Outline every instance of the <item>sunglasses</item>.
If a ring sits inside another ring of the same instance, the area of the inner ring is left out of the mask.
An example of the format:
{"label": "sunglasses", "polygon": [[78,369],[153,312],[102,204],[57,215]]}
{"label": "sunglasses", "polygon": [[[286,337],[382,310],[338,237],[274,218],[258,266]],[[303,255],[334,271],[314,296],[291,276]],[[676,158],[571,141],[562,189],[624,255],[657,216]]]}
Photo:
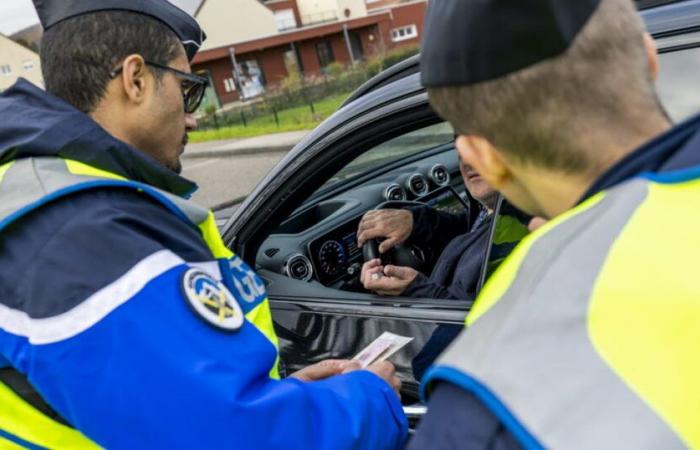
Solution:
{"label": "sunglasses", "polygon": [[[206,89],[209,84],[208,79],[194,74],[184,72],[165,65],[160,64],[148,61],[143,61],[148,65],[157,69],[167,71],[172,73],[176,76],[181,79],[181,86],[184,103],[184,109],[187,114],[191,114],[195,112],[203,100]],[[123,69],[123,67],[118,67],[110,72],[110,77],[115,78]]]}

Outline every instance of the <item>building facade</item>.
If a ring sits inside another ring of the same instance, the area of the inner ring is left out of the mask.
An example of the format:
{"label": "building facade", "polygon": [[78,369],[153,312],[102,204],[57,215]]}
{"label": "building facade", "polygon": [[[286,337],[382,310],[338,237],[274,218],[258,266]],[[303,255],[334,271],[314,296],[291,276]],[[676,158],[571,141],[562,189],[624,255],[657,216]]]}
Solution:
{"label": "building facade", "polygon": [[227,0],[204,0],[195,16],[209,37],[193,62],[193,70],[209,77],[213,88],[212,99],[218,105],[254,98],[277,86],[294,72],[308,79],[321,75],[326,67],[336,62],[346,66],[405,45],[419,45],[427,1],[375,0],[238,0],[235,7]]}
{"label": "building facade", "polygon": [[44,87],[43,80],[41,73],[40,59],[38,54],[13,41],[9,38],[0,34],[0,92],[4,91],[14,84],[20,76],[25,78],[34,84],[42,88]]}

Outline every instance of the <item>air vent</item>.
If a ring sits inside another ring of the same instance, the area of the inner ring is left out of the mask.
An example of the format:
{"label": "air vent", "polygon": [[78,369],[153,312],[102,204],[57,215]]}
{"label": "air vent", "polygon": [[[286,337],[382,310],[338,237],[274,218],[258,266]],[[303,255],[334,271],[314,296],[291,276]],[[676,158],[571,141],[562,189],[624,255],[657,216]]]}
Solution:
{"label": "air vent", "polygon": [[444,165],[440,164],[435,164],[431,169],[429,173],[431,180],[438,186],[445,186],[449,184],[450,180],[450,175],[448,169]]}
{"label": "air vent", "polygon": [[275,248],[269,248],[264,251],[265,256],[266,256],[270,258],[274,257],[279,251],[279,249]]}
{"label": "air vent", "polygon": [[284,265],[284,273],[289,277],[297,280],[308,281],[312,278],[313,270],[310,260],[306,256],[299,254],[294,254],[288,258]]}
{"label": "air vent", "polygon": [[415,196],[418,197],[424,195],[428,192],[429,188],[427,180],[422,174],[417,173],[410,176],[407,181],[406,184],[407,189]]}
{"label": "air vent", "polygon": [[385,189],[384,194],[384,199],[387,201],[401,201],[406,200],[406,193],[404,189],[398,184],[391,184]]}

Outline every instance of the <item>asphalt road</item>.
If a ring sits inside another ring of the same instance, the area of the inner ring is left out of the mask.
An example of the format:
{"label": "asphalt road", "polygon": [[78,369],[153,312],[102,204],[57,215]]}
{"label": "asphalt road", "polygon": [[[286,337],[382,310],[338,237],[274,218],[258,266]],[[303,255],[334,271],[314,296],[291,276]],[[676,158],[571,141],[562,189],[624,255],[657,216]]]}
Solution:
{"label": "asphalt road", "polygon": [[272,167],[284,156],[285,152],[273,153],[261,152],[260,154],[244,155],[234,155],[215,158],[205,158],[183,159],[183,170],[182,175],[198,184],[199,189],[192,198],[196,203],[210,208],[244,197],[252,191],[255,186]]}

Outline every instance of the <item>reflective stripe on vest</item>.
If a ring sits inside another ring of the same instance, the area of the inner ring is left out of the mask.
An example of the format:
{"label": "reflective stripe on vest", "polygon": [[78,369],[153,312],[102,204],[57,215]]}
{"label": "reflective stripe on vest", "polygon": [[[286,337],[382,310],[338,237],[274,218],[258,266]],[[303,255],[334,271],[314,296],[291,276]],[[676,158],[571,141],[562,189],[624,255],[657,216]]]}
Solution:
{"label": "reflective stripe on vest", "polygon": [[49,418],[28,404],[4,384],[0,382],[0,448],[13,448],[13,444],[20,448],[72,449],[95,449],[99,447],[79,432],[54,420]]}
{"label": "reflective stripe on vest", "polygon": [[[181,219],[197,227],[214,257],[227,266],[238,268],[243,262],[226,247],[217,229],[213,213],[177,196],[145,184],[134,182],[115,174],[95,168],[81,162],[53,157],[37,157],[18,160],[0,166],[0,233],[11,223],[47,203],[83,190],[110,187],[136,190],[156,200]],[[0,383],[0,444],[3,440],[3,429],[11,434],[13,429],[23,432],[16,437],[41,446],[43,436],[63,436],[65,426],[48,418],[19,398],[4,384]],[[278,340],[273,327],[269,303],[266,299],[245,314],[246,319],[265,335],[278,350]],[[34,410],[33,414],[25,416],[35,418],[41,416],[43,421],[35,423],[36,427],[30,424],[17,422],[19,416],[5,415],[5,411],[24,410],[28,408]],[[279,378],[278,366],[279,360],[279,355],[269,373],[271,378]],[[47,422],[52,424],[51,433],[47,432]],[[232,278],[231,285],[241,282]],[[229,270],[221,270],[224,278]],[[48,445],[52,448],[60,448],[60,445]]]}
{"label": "reflective stripe on vest", "polygon": [[700,248],[700,180],[663,184],[638,179],[596,197],[527,237],[490,280],[467,319],[469,329],[452,344],[426,376],[426,387],[441,378],[461,386],[480,398],[525,447],[670,449],[700,446],[700,361],[695,347],[700,340],[700,285],[697,281],[697,253]]}

